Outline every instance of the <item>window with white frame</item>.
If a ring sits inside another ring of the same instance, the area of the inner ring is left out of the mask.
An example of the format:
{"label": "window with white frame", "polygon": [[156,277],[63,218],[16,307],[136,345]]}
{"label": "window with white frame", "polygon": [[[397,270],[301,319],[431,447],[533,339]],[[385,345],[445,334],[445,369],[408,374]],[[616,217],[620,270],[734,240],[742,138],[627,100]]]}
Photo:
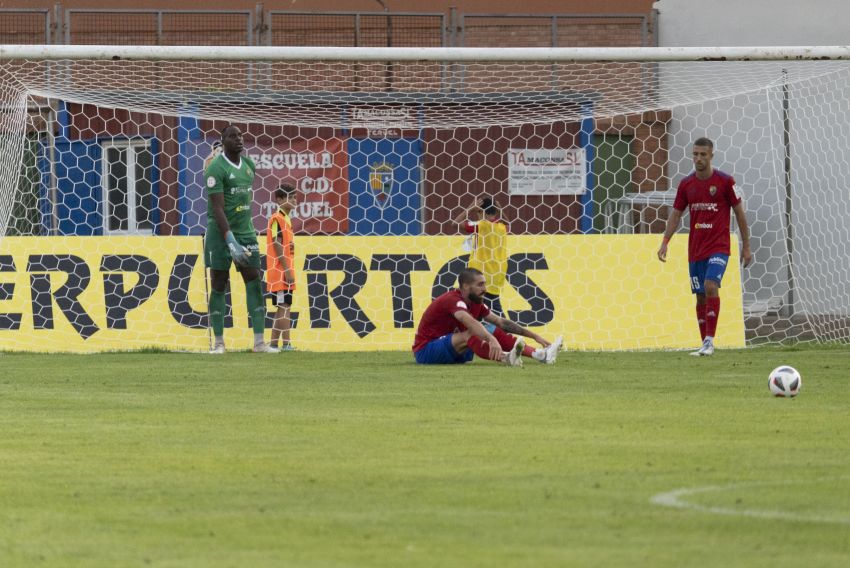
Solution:
{"label": "window with white frame", "polygon": [[137,139],[133,140],[111,140],[102,144],[103,216],[103,224],[104,234],[151,234],[154,228],[152,219],[154,206],[153,187],[153,171],[154,157],[148,140]]}

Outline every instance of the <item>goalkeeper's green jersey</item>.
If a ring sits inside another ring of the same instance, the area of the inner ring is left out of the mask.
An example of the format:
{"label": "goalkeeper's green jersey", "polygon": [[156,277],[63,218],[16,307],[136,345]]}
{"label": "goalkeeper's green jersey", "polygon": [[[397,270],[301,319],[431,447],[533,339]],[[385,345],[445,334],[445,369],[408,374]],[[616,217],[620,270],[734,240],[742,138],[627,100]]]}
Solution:
{"label": "goalkeeper's green jersey", "polygon": [[206,186],[208,202],[208,232],[218,232],[218,227],[213,214],[212,203],[208,196],[218,193],[222,193],[224,198],[224,212],[232,233],[236,236],[245,235],[257,236],[252,220],[252,203],[253,187],[256,165],[248,156],[240,156],[240,163],[236,165],[229,161],[223,153],[211,161],[205,172]]}

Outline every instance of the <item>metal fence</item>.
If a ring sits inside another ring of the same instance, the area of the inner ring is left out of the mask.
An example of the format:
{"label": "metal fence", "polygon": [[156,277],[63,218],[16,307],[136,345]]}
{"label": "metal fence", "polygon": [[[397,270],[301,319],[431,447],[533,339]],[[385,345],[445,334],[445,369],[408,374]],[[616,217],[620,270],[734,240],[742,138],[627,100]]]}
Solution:
{"label": "metal fence", "polygon": [[648,14],[461,14],[458,26],[461,47],[603,47],[608,46],[643,47],[657,44],[653,23]]}
{"label": "metal fence", "polygon": [[267,45],[282,46],[421,47],[442,47],[446,45],[447,26],[445,13],[389,13],[331,12],[322,13],[271,11],[267,13],[266,35]]}
{"label": "metal fence", "polygon": [[188,10],[125,10],[103,9],[69,9],[64,11],[64,28],[62,36],[65,44],[198,45],[254,45],[254,14],[250,11]]}
{"label": "metal fence", "polygon": [[171,10],[65,9],[58,3],[52,10],[0,9],[0,44],[125,44],[148,45],[223,45],[413,47],[556,47],[645,46],[658,45],[654,12],[644,14],[464,14],[451,7],[447,13],[377,12],[324,12],[264,11],[261,4],[254,10]]}
{"label": "metal fence", "polygon": [[51,14],[49,10],[24,9],[0,9],[0,44],[51,44]]}

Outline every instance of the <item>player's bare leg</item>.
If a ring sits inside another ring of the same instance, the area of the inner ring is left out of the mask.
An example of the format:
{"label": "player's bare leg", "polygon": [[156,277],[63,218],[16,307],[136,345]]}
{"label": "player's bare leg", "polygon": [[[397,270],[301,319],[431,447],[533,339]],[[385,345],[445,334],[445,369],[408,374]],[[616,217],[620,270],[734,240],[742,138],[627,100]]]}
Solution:
{"label": "player's bare leg", "polygon": [[288,351],[293,349],[290,342],[290,331],[291,325],[290,306],[286,305],[280,305],[277,309],[271,334],[271,345],[275,348],[280,340],[280,350],[284,350]]}

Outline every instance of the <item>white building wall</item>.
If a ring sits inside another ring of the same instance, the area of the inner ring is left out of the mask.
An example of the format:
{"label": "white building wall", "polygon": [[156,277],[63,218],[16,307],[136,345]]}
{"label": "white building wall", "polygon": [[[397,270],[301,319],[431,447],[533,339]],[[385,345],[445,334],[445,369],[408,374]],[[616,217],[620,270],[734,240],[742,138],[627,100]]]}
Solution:
{"label": "white building wall", "polygon": [[[789,90],[792,173],[792,213],[794,220],[794,310],[815,313],[850,313],[850,176],[847,165],[850,95],[850,80],[846,75],[821,82],[792,85]],[[788,259],[784,225],[785,191],[782,92],[781,86],[728,99],[675,108],[669,134],[671,158],[668,173],[674,186],[691,171],[690,143],[701,134],[716,140],[714,166],[733,175],[744,190],[756,263],[744,273],[744,305],[755,312],[788,301]],[[717,0],[701,3],[690,0],[659,0],[654,4],[658,12],[659,46],[850,45],[850,0]],[[662,68],[661,91],[683,87],[669,74],[665,75]]]}
{"label": "white building wall", "polygon": [[847,45],[850,41],[850,2],[842,0],[714,0],[703,2],[692,0],[657,0],[653,6],[658,11],[659,45],[665,47],[686,46],[833,45]]}

